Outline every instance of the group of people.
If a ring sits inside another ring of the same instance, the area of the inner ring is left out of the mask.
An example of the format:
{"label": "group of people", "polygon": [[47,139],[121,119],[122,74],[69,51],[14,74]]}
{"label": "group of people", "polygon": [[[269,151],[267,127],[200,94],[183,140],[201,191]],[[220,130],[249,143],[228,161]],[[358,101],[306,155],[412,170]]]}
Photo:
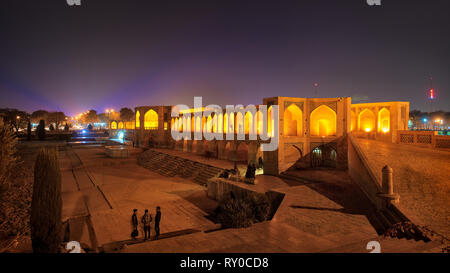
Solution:
{"label": "group of people", "polygon": [[[144,236],[144,240],[150,240],[151,228],[152,223],[153,221],[153,217],[151,213],[149,213],[148,209],[145,209],[145,213],[144,214],[141,218],[141,222],[143,226]],[[131,237],[135,240],[139,233],[138,230],[139,222],[138,220],[137,209],[133,209],[133,214],[131,220],[133,231],[132,229]],[[155,239],[159,238],[160,232],[160,228],[159,226],[161,218],[161,210],[159,206],[157,206],[156,209],[156,213],[154,219]]]}

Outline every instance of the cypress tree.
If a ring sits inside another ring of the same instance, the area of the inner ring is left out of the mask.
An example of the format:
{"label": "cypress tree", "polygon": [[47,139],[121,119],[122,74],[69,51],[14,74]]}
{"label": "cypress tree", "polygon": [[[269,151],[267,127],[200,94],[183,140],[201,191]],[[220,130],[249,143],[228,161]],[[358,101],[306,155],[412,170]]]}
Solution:
{"label": "cypress tree", "polygon": [[58,163],[56,146],[51,148],[42,148],[37,156],[34,169],[34,182],[31,209],[31,235],[33,251],[36,253],[57,253],[60,247],[62,237],[62,215],[61,180],[61,175]]}

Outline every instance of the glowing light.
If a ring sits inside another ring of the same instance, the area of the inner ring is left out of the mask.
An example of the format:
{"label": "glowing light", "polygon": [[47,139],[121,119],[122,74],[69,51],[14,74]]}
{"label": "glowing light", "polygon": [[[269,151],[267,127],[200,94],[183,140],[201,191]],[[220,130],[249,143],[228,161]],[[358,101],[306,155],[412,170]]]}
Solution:
{"label": "glowing light", "polygon": [[118,138],[122,140],[124,137],[124,132],[122,131],[121,130],[118,134]]}
{"label": "glowing light", "polygon": [[434,99],[434,89],[430,89],[429,93],[429,97],[430,99]]}
{"label": "glowing light", "polygon": [[381,131],[383,131],[385,133],[389,132],[389,129],[385,128]]}
{"label": "glowing light", "polygon": [[428,121],[427,118],[424,118],[423,121],[425,123]]}
{"label": "glowing light", "polygon": [[80,131],[83,133],[81,134],[86,134],[88,132],[85,130]]}
{"label": "glowing light", "polygon": [[370,132],[371,130],[371,128],[365,128],[366,133],[367,132]]}

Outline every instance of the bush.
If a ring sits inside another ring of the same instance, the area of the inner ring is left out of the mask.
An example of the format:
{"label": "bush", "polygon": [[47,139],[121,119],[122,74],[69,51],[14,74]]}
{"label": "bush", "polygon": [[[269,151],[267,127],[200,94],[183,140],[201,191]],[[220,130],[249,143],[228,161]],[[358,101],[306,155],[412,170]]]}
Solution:
{"label": "bush", "polygon": [[60,246],[62,225],[61,220],[62,207],[61,190],[61,174],[59,168],[56,147],[51,148],[42,148],[39,153],[36,159],[34,171],[34,182],[31,209],[31,235],[33,251],[37,253],[54,253],[58,252]]}
{"label": "bush", "polygon": [[39,139],[40,140],[44,140],[45,138],[45,124],[44,120],[40,120],[39,125],[37,127],[36,132]]}
{"label": "bush", "polygon": [[55,129],[53,124],[50,124],[49,129],[50,131],[54,131]]}
{"label": "bush", "polygon": [[254,223],[265,221],[268,217],[270,205],[268,199],[265,195],[253,193],[251,193],[243,197],[236,198],[233,194],[221,201],[216,211],[216,218],[218,222],[222,224],[222,227],[241,228],[250,226]]}
{"label": "bush", "polygon": [[69,131],[69,125],[66,123],[64,127],[64,131]]}
{"label": "bush", "polygon": [[31,131],[32,133],[32,126],[30,121],[28,121],[27,128],[27,140],[31,140],[32,136]]}

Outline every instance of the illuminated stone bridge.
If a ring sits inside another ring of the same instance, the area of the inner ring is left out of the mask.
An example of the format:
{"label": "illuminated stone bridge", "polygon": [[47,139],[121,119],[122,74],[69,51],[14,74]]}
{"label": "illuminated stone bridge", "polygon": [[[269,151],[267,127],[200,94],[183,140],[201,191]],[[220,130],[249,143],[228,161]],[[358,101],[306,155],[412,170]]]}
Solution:
{"label": "illuminated stone bridge", "polygon": [[[396,138],[398,130],[407,130],[409,107],[409,102],[392,102],[351,104],[351,97],[333,98],[311,98],[274,97],[263,99],[263,105],[267,105],[267,132],[268,140],[263,140],[259,135],[263,130],[262,115],[258,105],[255,112],[247,111],[227,114],[225,110],[220,113],[205,113],[205,108],[190,109],[178,117],[171,116],[173,106],[140,106],[135,108],[134,141],[138,147],[165,147],[222,159],[246,163],[262,163],[265,174],[277,175],[290,168],[330,167],[341,169],[347,169],[347,135],[352,132],[356,136],[393,142]],[[194,139],[194,135],[200,132],[211,132],[222,136],[223,140]],[[275,140],[278,142],[278,149],[271,151],[262,151],[261,145]],[[191,139],[174,140],[171,135],[174,130],[189,135]],[[233,140],[227,140],[226,133],[235,135]],[[273,111],[273,105],[278,105],[278,114]],[[257,138],[249,137],[254,133],[258,134]],[[239,139],[238,135],[244,135],[244,139]]]}

